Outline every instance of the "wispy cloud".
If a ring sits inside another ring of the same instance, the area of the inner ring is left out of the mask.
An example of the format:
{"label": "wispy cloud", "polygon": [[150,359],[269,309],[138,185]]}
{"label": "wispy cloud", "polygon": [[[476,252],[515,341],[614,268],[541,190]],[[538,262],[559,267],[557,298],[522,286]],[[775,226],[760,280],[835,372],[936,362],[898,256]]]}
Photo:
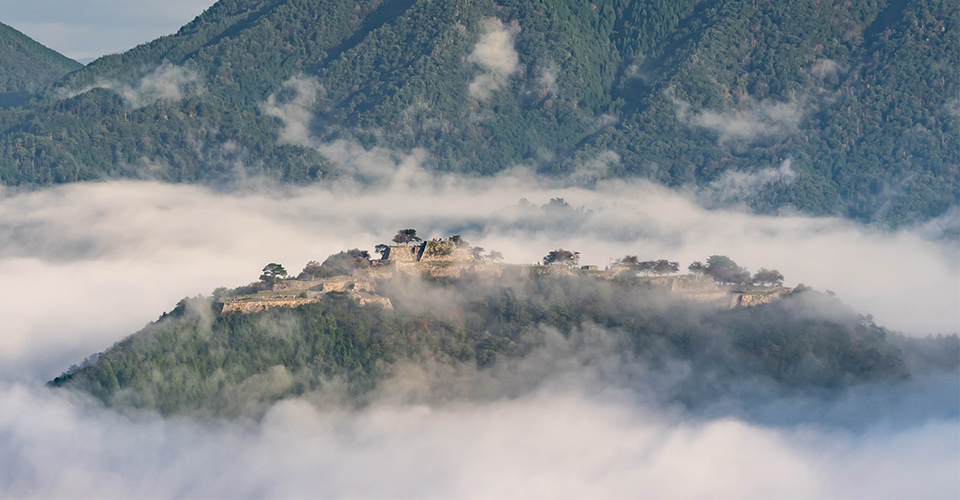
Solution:
{"label": "wispy cloud", "polygon": [[718,134],[720,142],[735,140],[753,141],[764,137],[786,135],[796,130],[804,114],[804,109],[798,101],[780,102],[769,100],[758,101],[749,97],[739,109],[725,110],[716,110],[704,109],[692,112],[690,103],[675,96],[674,91],[670,88],[665,94],[672,102],[678,120],[693,127],[710,130]]}
{"label": "wispy cloud", "polygon": [[700,203],[707,207],[726,207],[742,205],[758,194],[765,187],[771,184],[778,183],[786,185],[792,183],[798,175],[791,168],[792,160],[788,159],[782,162],[778,168],[769,167],[752,171],[741,171],[729,170],[722,173],[719,178],[702,187],[694,188],[695,195]]}
{"label": "wispy cloud", "polygon": [[100,80],[80,90],[61,89],[60,96],[64,100],[89,91],[95,88],[103,88],[117,91],[121,96],[128,107],[138,109],[155,103],[159,101],[178,101],[186,96],[196,94],[201,91],[202,78],[196,71],[167,63],[164,63],[130,83],[113,80]]}
{"label": "wispy cloud", "polygon": [[311,121],[315,115],[315,107],[319,98],[325,96],[325,89],[315,78],[295,77],[284,83],[284,88],[294,94],[282,103],[276,94],[271,94],[263,106],[264,111],[268,116],[272,116],[281,120],[283,125],[280,141],[310,147],[314,145],[310,128]]}
{"label": "wispy cloud", "polygon": [[469,94],[474,98],[482,101],[487,99],[507,82],[509,76],[515,72],[519,64],[519,57],[514,45],[514,37],[520,30],[519,24],[515,23],[507,27],[497,18],[487,18],[483,23],[484,34],[480,38],[473,50],[467,57],[467,61],[477,64],[483,71],[469,84]]}

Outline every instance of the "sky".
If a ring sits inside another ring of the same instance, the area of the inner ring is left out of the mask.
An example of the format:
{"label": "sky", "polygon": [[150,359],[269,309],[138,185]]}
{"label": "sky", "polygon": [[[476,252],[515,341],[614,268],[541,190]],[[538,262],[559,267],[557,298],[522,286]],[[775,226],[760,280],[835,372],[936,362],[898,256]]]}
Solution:
{"label": "sky", "polygon": [[162,36],[174,33],[180,28],[215,3],[215,0],[167,0],[154,2],[138,0],[0,0],[0,22],[10,25],[44,45],[82,63],[104,55],[124,51]]}

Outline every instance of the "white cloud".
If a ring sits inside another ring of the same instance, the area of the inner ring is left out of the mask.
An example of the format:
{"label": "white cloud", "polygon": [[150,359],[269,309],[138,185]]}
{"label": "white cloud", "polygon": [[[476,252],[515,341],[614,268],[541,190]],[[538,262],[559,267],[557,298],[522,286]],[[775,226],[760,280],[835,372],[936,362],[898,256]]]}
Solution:
{"label": "white cloud", "polygon": [[958,494],[959,429],[956,421],[930,421],[896,431],[878,427],[861,434],[841,430],[766,427],[730,419],[683,421],[609,393],[543,392],[509,400],[434,406],[378,404],[357,412],[317,408],[299,399],[279,402],[260,424],[199,422],[142,415],[125,416],[92,407],[66,394],[16,385],[0,388],[0,467],[0,495],[7,497],[267,497],[622,498],[953,498]]}
{"label": "white cloud", "polygon": [[786,135],[796,130],[804,114],[804,110],[798,101],[778,102],[770,100],[757,101],[751,98],[747,99],[745,105],[740,109],[720,111],[705,109],[692,113],[690,103],[676,97],[671,89],[665,94],[673,103],[678,120],[691,126],[710,130],[719,134],[719,141],[740,140],[752,141],[764,137]]}
{"label": "white cloud", "polygon": [[695,195],[700,203],[708,207],[727,207],[745,202],[749,198],[759,193],[766,186],[773,183],[791,184],[795,179],[797,174],[791,168],[792,160],[788,159],[782,162],[778,168],[772,168],[759,169],[751,172],[728,170],[722,173],[718,179],[703,187],[695,189]]}
{"label": "white cloud", "polygon": [[819,79],[823,79],[830,75],[835,74],[842,71],[842,69],[838,63],[830,59],[823,59],[815,62],[810,69],[811,74]]}
{"label": "white cloud", "polygon": [[94,88],[100,88],[111,89],[119,92],[126,105],[133,109],[138,109],[155,103],[162,100],[171,102],[178,101],[186,96],[199,93],[202,80],[201,76],[194,70],[181,67],[166,62],[143,75],[132,84],[113,80],[99,80],[81,90],[60,89],[61,99],[71,98],[89,91]]}
{"label": "white cloud", "polygon": [[954,97],[946,100],[944,104],[944,108],[948,114],[955,118],[960,119],[960,97]]}
{"label": "white cloud", "polygon": [[324,142],[312,133],[310,126],[317,110],[318,103],[326,97],[325,88],[314,78],[299,77],[286,81],[283,88],[293,93],[292,97],[281,102],[276,94],[270,95],[263,107],[265,114],[279,118],[283,125],[279,141],[314,148],[335,163],[339,172],[352,179],[368,183],[379,184],[383,182],[403,182],[413,184],[432,181],[429,175],[422,167],[427,161],[430,153],[418,147],[405,154],[379,147],[368,149],[353,141],[342,139]]}
{"label": "white cloud", "polygon": [[294,93],[294,97],[281,103],[275,94],[270,95],[263,107],[266,114],[280,119],[283,123],[284,127],[281,134],[281,141],[294,144],[310,147],[314,146],[314,142],[311,138],[310,123],[314,116],[314,110],[319,98],[325,97],[325,88],[314,78],[297,77],[291,79],[284,83],[284,87]]}
{"label": "white cloud", "polygon": [[488,99],[491,95],[505,84],[510,75],[516,71],[519,64],[519,57],[514,46],[514,37],[519,31],[519,25],[515,23],[508,27],[504,26],[500,20],[495,18],[489,18],[483,21],[484,33],[466,60],[480,66],[483,72],[475,77],[469,85],[469,92],[472,97],[482,101]]}

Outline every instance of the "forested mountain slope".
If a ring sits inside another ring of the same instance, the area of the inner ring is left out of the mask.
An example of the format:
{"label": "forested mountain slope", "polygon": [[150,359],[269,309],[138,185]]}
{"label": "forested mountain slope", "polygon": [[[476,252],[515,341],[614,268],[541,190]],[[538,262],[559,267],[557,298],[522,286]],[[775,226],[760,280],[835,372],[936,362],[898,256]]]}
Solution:
{"label": "forested mountain slope", "polygon": [[82,65],[38,43],[10,26],[0,23],[0,108],[23,103],[33,94],[54,83],[68,73],[80,69]]}
{"label": "forested mountain slope", "polygon": [[[960,199],[960,4],[946,0],[677,0],[450,0],[222,0],[175,34],[98,61],[64,79],[32,105],[0,114],[0,179],[6,184],[39,184],[121,176],[148,177],[181,182],[230,180],[241,175],[267,175],[291,182],[307,182],[338,171],[321,153],[323,145],[340,138],[402,151],[417,147],[428,149],[433,169],[485,175],[518,165],[588,181],[597,177],[645,177],[670,185],[714,186],[717,203],[744,202],[764,212],[790,206],[815,214],[833,214],[896,225],[939,215]],[[729,193],[725,172],[750,173]]]}
{"label": "forested mountain slope", "polygon": [[[888,337],[888,332],[842,306],[837,300],[805,289],[774,303],[730,310],[687,300],[675,300],[638,282],[540,272],[524,280],[493,280],[480,276],[419,284],[403,279],[381,283],[380,292],[391,298],[397,310],[374,305],[361,306],[346,293],[331,292],[315,303],[251,313],[221,312],[207,299],[186,299],[154,323],[52,381],[51,386],[83,390],[111,406],[147,408],[161,413],[255,417],[280,398],[306,396],[329,402],[365,403],[407,363],[442,375],[418,379],[423,397],[461,399],[509,397],[535,389],[541,381],[558,376],[571,366],[587,366],[623,383],[628,392],[654,386],[663,403],[698,408],[722,401],[814,393],[826,394],[875,380],[899,381],[911,376],[903,356],[921,356],[921,366],[935,367],[933,351],[956,353],[956,336],[922,341]],[[956,356],[945,353],[942,370],[956,370]],[[483,382],[506,376],[501,385],[486,387]]]}

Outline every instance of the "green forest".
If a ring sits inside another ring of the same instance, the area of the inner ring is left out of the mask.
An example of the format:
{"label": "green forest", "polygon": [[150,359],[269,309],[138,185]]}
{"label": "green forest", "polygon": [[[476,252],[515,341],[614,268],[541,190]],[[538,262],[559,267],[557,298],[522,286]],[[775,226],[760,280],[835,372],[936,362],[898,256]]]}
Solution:
{"label": "green forest", "polygon": [[[575,352],[555,356],[559,367],[568,356],[585,366],[609,367],[611,358],[619,366],[611,376],[622,378],[628,388],[653,384],[652,378],[630,381],[631,374],[642,367],[671,381],[658,390],[667,403],[693,407],[727,397],[737,383],[761,384],[780,394],[835,390],[876,380],[895,381],[909,378],[913,366],[957,368],[960,343],[956,336],[910,340],[875,325],[870,318],[854,314],[835,298],[801,287],[780,301],[749,308],[722,309],[687,300],[674,300],[636,278],[610,280],[583,275],[534,272],[527,278],[490,279],[482,275],[424,281],[400,276],[380,284],[378,292],[390,297],[397,309],[360,305],[343,293],[328,293],[321,301],[292,308],[276,308],[250,314],[220,313],[216,302],[206,298],[185,299],[157,321],[52,381],[49,385],[86,391],[110,406],[151,409],[166,414],[257,417],[269,404],[285,397],[310,396],[357,406],[370,402],[382,382],[395,375],[401,363],[449,367],[448,377],[492,370],[533,357],[542,360],[551,334],[578,343]],[[604,331],[605,341],[590,340],[581,333]]]}
{"label": "green forest", "polygon": [[[402,152],[421,147],[430,152],[430,169],[486,176],[519,165],[562,177],[589,166],[599,178],[647,178],[670,186],[711,185],[729,172],[754,173],[790,162],[790,175],[761,184],[744,201],[760,213],[792,208],[815,215],[835,215],[894,227],[937,217],[960,200],[960,4],[946,0],[501,0],[334,0],[222,0],[177,32],[121,54],[106,56],[62,79],[21,106],[0,112],[0,181],[8,185],[37,185],[109,178],[142,178],[223,185],[252,174],[294,183],[310,183],[342,173],[312,145],[343,139]],[[266,108],[268,101],[280,106],[299,103],[309,109],[311,145],[282,140],[283,120]],[[491,70],[473,53],[492,31],[510,42],[496,49],[515,52],[516,64]],[[177,96],[158,92],[158,79],[179,84]],[[481,95],[470,90],[476,82],[487,82],[489,92]]]}

